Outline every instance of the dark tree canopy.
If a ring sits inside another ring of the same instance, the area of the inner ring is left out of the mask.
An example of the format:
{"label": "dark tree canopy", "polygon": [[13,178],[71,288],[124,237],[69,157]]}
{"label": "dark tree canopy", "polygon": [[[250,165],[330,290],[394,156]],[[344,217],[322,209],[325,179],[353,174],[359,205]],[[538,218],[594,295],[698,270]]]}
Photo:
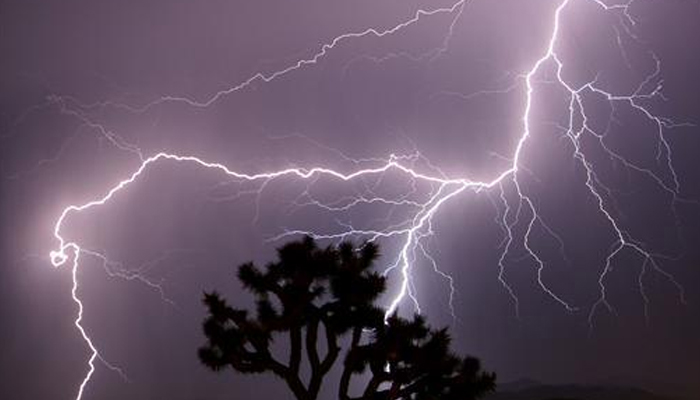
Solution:
{"label": "dark tree canopy", "polygon": [[[408,320],[394,315],[385,321],[384,311],[374,304],[385,289],[385,278],[371,269],[378,256],[378,247],[371,242],[356,248],[349,243],[321,248],[310,237],[289,243],[278,249],[279,260],[261,269],[250,263],[240,265],[238,272],[239,280],[256,296],[256,313],[230,307],[217,293],[205,293],[204,300],[210,314],[202,325],[208,342],[199,350],[200,360],[208,367],[217,371],[229,366],[242,373],[272,373],[284,380],[298,400],[317,400],[323,380],[341,355],[341,346],[346,346],[338,390],[339,400],[448,399],[470,400],[478,398],[494,389],[495,374],[482,372],[478,358],[455,356],[450,350],[450,337],[446,329],[432,330],[420,315]],[[272,340],[284,335],[288,337],[289,359],[282,361],[276,359],[271,349]],[[354,395],[350,394],[351,380],[361,374],[365,388]],[[300,369],[304,351],[310,370],[307,379],[303,379]],[[321,350],[318,345],[321,340],[325,342]]]}

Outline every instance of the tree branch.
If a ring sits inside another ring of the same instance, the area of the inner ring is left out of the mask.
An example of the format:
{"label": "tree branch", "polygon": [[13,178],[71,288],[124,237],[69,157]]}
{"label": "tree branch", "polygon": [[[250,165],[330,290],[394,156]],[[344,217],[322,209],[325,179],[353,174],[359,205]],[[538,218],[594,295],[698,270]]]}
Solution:
{"label": "tree branch", "polygon": [[356,350],[360,340],[362,331],[362,327],[356,325],[353,329],[350,349],[348,350],[344,367],[341,377],[339,387],[339,400],[350,400],[348,393],[349,386],[352,373],[352,361],[351,359],[354,355],[355,350]]}
{"label": "tree branch", "polygon": [[385,379],[380,375],[373,375],[369,382],[368,382],[362,397],[364,399],[373,399],[377,393],[378,388]]}
{"label": "tree branch", "polygon": [[306,328],[306,345],[307,355],[312,370],[312,374],[319,369],[320,365],[320,361],[317,348],[318,330],[319,324],[319,320],[317,316],[312,316]]}
{"label": "tree branch", "polygon": [[302,337],[301,326],[296,325],[291,328],[289,333],[290,341],[290,346],[289,368],[294,374],[298,374],[300,366],[301,360],[302,348]]}
{"label": "tree branch", "polygon": [[321,370],[325,373],[323,374],[327,373],[335,362],[340,352],[340,348],[337,342],[337,335],[329,324],[324,321],[324,328],[326,335],[327,349],[327,353],[321,365]]}
{"label": "tree branch", "polygon": [[323,379],[330,370],[337,359],[340,351],[337,341],[337,336],[329,325],[324,322],[324,327],[327,346],[327,352],[322,362],[320,360],[316,346],[318,338],[319,319],[314,319],[307,328],[307,351],[311,366],[311,377],[308,390],[312,398],[316,398],[320,390]]}

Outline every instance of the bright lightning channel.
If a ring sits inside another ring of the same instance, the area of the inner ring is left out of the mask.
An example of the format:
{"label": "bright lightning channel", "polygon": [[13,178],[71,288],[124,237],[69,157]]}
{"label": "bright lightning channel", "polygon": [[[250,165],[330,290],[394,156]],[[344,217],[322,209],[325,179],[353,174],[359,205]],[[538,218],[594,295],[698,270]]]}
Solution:
{"label": "bright lightning channel", "polygon": [[[598,307],[613,309],[606,296],[605,279],[615,258],[626,249],[638,255],[642,262],[642,269],[638,281],[646,312],[647,299],[642,278],[650,267],[667,278],[676,286],[683,302],[683,288],[657,261],[661,256],[648,250],[625,230],[609,209],[601,190],[610,191],[599,179],[581,144],[582,135],[591,135],[609,156],[625,166],[650,178],[668,193],[674,205],[684,199],[679,198],[680,185],[673,165],[671,148],[664,135],[665,130],[677,124],[656,115],[640,104],[640,100],[663,96],[660,83],[651,92],[645,89],[659,75],[660,61],[652,54],[658,66],[631,94],[613,94],[598,86],[595,80],[578,87],[573,86],[562,77],[564,65],[557,52],[563,12],[571,3],[587,1],[616,14],[626,35],[637,40],[631,29],[636,23],[629,10],[634,0],[624,4],[608,5],[601,0],[562,0],[554,10],[550,34],[543,52],[528,71],[520,76],[525,88],[525,102],[522,117],[522,131],[507,168],[490,181],[476,181],[466,178],[450,178],[437,169],[435,173],[422,173],[410,162],[421,156],[391,156],[386,159],[361,160],[354,164],[373,163],[370,168],[359,168],[349,173],[321,167],[285,169],[266,173],[250,174],[235,171],[220,163],[206,161],[198,157],[160,152],[145,158],[140,150],[98,124],[90,122],[84,114],[69,107],[69,103],[83,109],[106,106],[124,108],[134,112],[142,112],[165,102],[182,102],[194,107],[208,107],[223,97],[242,90],[256,82],[268,83],[306,66],[316,64],[341,42],[364,37],[381,37],[399,32],[425,18],[440,14],[454,14],[442,47],[427,55],[431,60],[446,51],[456,23],[469,1],[462,0],[449,7],[418,11],[409,19],[385,30],[370,28],[360,32],[343,34],[324,45],[312,56],[270,74],[258,73],[237,85],[220,91],[202,102],[183,97],[165,96],[140,108],[109,102],[85,105],[72,98],[56,96],[51,100],[61,105],[62,111],[80,119],[89,126],[96,129],[114,145],[139,157],[141,164],[131,175],[119,182],[102,196],[82,204],[68,206],[62,211],[52,230],[59,247],[49,253],[51,264],[56,268],[68,263],[72,271],[72,297],[79,309],[74,323],[90,350],[87,373],[81,382],[76,397],[80,400],[95,370],[95,361],[100,360],[109,368],[121,373],[119,369],[104,361],[82,323],[84,306],[78,294],[79,285],[78,272],[80,254],[101,258],[110,276],[139,280],[163,292],[159,284],[148,280],[138,273],[132,274],[119,270],[115,272],[106,267],[111,263],[104,256],[64,237],[61,232],[64,222],[71,215],[104,205],[144,174],[151,165],[167,161],[194,164],[242,181],[259,182],[263,185],[277,178],[317,179],[322,176],[345,181],[397,171],[415,182],[427,183],[435,187],[427,200],[387,199],[377,196],[358,196],[342,204],[330,205],[313,200],[308,203],[332,211],[346,210],[360,204],[382,203],[395,206],[406,205],[416,210],[406,222],[377,230],[361,230],[345,224],[344,231],[333,233],[322,233],[297,230],[286,231],[274,239],[297,234],[307,234],[320,239],[343,239],[349,237],[363,237],[371,241],[389,237],[402,237],[403,241],[395,261],[386,271],[399,270],[401,277],[400,285],[387,310],[387,316],[396,311],[400,303],[407,297],[421,310],[412,282],[411,270],[420,256],[450,284],[450,308],[455,318],[452,302],[454,291],[452,277],[441,271],[426,247],[426,240],[434,235],[432,219],[446,203],[464,192],[487,193],[497,189],[497,201],[504,210],[496,220],[505,233],[499,264],[498,278],[512,300],[517,314],[520,304],[515,291],[505,279],[506,261],[516,239],[514,229],[523,215],[527,215],[521,244],[536,266],[538,286],[569,312],[578,309],[548,287],[543,278],[545,262],[531,246],[533,227],[540,226],[563,246],[561,239],[539,216],[534,200],[527,195],[520,180],[523,150],[532,134],[531,116],[536,77],[547,64],[556,68],[556,83],[568,93],[569,121],[563,132],[573,147],[573,156],[584,169],[586,187],[615,236],[599,279],[599,297],[588,313],[591,326]],[[657,159],[664,159],[665,166],[674,180],[670,185],[652,170],[634,164],[606,146],[603,133],[598,132],[589,125],[582,99],[584,92],[603,96],[610,104],[625,103],[656,125],[659,141]],[[504,190],[504,185],[513,185],[516,199],[509,199]],[[577,125],[574,118],[579,114],[584,121]],[[615,27],[619,45],[621,32]]]}

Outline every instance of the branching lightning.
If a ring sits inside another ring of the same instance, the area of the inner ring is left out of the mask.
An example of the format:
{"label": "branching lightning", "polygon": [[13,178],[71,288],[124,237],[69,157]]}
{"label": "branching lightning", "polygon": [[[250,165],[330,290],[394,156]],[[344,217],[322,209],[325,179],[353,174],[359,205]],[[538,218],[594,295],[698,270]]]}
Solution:
{"label": "branching lightning", "polygon": [[[577,87],[563,77],[565,65],[557,51],[564,13],[575,3],[589,2],[618,17],[620,29],[614,27],[624,60],[629,64],[621,39],[622,35],[637,40],[633,30],[636,22],[630,10],[634,0],[609,6],[601,0],[561,0],[551,17],[550,36],[531,68],[518,76],[518,81],[507,87],[505,92],[524,87],[525,98],[521,117],[522,131],[505,168],[486,181],[473,180],[466,177],[449,177],[426,160],[419,152],[407,155],[391,155],[384,159],[351,160],[355,170],[345,172],[325,167],[293,168],[253,174],[235,171],[223,164],[192,156],[161,152],[148,156],[99,124],[91,122],[83,110],[95,107],[117,107],[140,113],[165,102],[181,102],[193,107],[208,107],[224,97],[240,91],[254,83],[270,83],[304,67],[318,63],[341,42],[364,37],[382,37],[404,30],[424,19],[441,14],[451,15],[448,33],[440,48],[416,58],[432,60],[447,51],[455,26],[470,1],[462,0],[449,7],[418,11],[409,19],[385,30],[370,28],[360,32],[343,34],[326,43],[313,55],[270,74],[259,73],[202,101],[176,96],[164,96],[140,108],[111,102],[87,105],[69,97],[56,96],[50,100],[61,107],[62,111],[96,130],[117,148],[135,154],[140,161],[139,167],[105,193],[84,203],[70,205],[63,210],[53,226],[53,234],[58,244],[49,256],[54,268],[68,264],[72,271],[72,297],[78,308],[75,324],[89,349],[88,370],[78,389],[76,400],[80,400],[96,368],[96,360],[121,373],[104,360],[82,323],[84,306],[79,294],[79,260],[81,256],[98,257],[111,277],[139,281],[159,291],[163,299],[167,300],[160,283],[151,281],[142,274],[121,269],[99,252],[85,248],[62,234],[63,225],[70,216],[94,208],[104,206],[144,175],[153,165],[162,163],[193,164],[232,179],[257,185],[251,193],[261,194],[264,186],[276,179],[300,180],[314,183],[319,177],[346,182],[398,173],[413,182],[403,196],[388,198],[374,193],[370,188],[364,193],[328,203],[316,199],[306,190],[295,202],[294,207],[316,207],[332,213],[339,213],[363,205],[379,204],[409,210],[407,219],[377,228],[355,228],[350,223],[339,222],[340,229],[333,232],[316,232],[297,229],[284,230],[270,240],[278,240],[291,235],[306,234],[319,239],[340,240],[348,238],[360,238],[371,241],[392,237],[402,239],[400,250],[385,272],[398,272],[400,278],[396,292],[388,305],[387,316],[395,312],[407,297],[421,311],[411,271],[419,265],[425,264],[449,284],[451,313],[456,318],[452,300],[456,293],[452,277],[441,270],[427,242],[434,236],[433,218],[455,198],[466,193],[485,194],[499,211],[494,221],[502,229],[503,237],[498,264],[498,278],[518,314],[520,306],[517,292],[506,279],[509,257],[516,243],[522,246],[535,268],[537,284],[552,300],[570,313],[580,309],[563,295],[551,289],[544,274],[548,262],[533,247],[533,231],[540,228],[555,241],[564,257],[564,241],[540,216],[536,200],[529,195],[521,174],[528,171],[523,161],[524,150],[533,134],[532,112],[537,80],[546,68],[555,68],[555,84],[568,96],[568,125],[561,127],[563,136],[571,145],[573,157],[584,170],[586,188],[614,237],[599,276],[599,297],[589,310],[589,324],[593,325],[595,315],[601,307],[614,310],[607,297],[606,278],[616,258],[626,250],[634,254],[640,259],[639,290],[646,311],[648,300],[644,285],[644,275],[655,270],[677,287],[680,299],[684,301],[682,285],[660,265],[660,256],[627,231],[616,215],[610,189],[602,182],[582,142],[583,138],[591,139],[615,162],[650,179],[667,194],[672,207],[682,200],[679,180],[673,165],[672,149],[664,133],[679,124],[657,115],[642,104],[644,100],[663,97],[660,78],[661,61],[651,52],[656,67],[631,94],[612,93],[593,80]],[[658,144],[656,157],[662,164],[663,174],[630,161],[606,144],[606,132],[599,132],[589,122],[589,114],[584,106],[583,95],[596,95],[606,100],[614,112],[616,106],[625,105],[656,126]],[[412,196],[418,183],[431,187],[428,197],[419,199]],[[459,96],[466,98],[503,92],[499,90]],[[516,236],[516,226],[524,227],[524,234]],[[421,159],[429,172],[416,166]]]}

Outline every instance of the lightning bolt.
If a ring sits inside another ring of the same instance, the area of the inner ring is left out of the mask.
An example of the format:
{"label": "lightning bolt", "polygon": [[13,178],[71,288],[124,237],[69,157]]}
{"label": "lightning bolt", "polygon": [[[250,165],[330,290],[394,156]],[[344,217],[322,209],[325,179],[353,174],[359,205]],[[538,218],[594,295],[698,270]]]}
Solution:
{"label": "lightning bolt", "polygon": [[[59,105],[64,113],[76,117],[119,149],[135,154],[141,162],[138,168],[102,195],[84,203],[69,205],[63,210],[53,226],[53,235],[59,246],[49,254],[54,268],[69,264],[73,277],[71,295],[78,309],[75,325],[89,349],[88,370],[80,384],[76,400],[81,399],[99,361],[117,372],[122,372],[104,360],[82,323],[84,306],[79,296],[79,260],[81,256],[98,257],[110,276],[130,280],[137,280],[159,291],[166,301],[160,282],[153,282],[140,272],[133,273],[119,267],[100,252],[85,248],[61,234],[65,221],[72,215],[105,205],[145,174],[149,168],[158,163],[192,164],[216,172],[233,181],[252,183],[256,189],[242,193],[260,195],[267,184],[278,179],[302,180],[311,185],[322,177],[343,182],[353,182],[375,177],[378,186],[388,173],[399,173],[412,183],[403,195],[391,198],[376,194],[372,187],[357,195],[330,202],[316,200],[308,189],[295,202],[294,207],[314,207],[333,213],[339,213],[364,205],[381,205],[408,210],[407,218],[375,228],[357,228],[339,220],[340,229],[334,232],[317,232],[297,229],[285,230],[270,241],[300,234],[310,235],[318,239],[339,240],[358,238],[374,241],[392,237],[402,238],[400,250],[384,273],[399,272],[400,283],[387,309],[387,317],[408,297],[419,312],[420,306],[412,276],[413,267],[422,262],[426,263],[450,285],[449,303],[452,316],[456,318],[453,303],[455,289],[452,277],[441,270],[427,243],[434,236],[433,219],[451,200],[466,193],[486,194],[498,211],[494,222],[502,228],[503,236],[498,264],[498,279],[512,301],[517,316],[520,308],[517,292],[506,280],[508,262],[515,244],[519,243],[535,267],[537,284],[552,300],[570,313],[580,309],[548,286],[544,274],[547,263],[533,245],[533,232],[540,228],[557,242],[565,260],[564,241],[544,220],[538,210],[537,201],[527,191],[521,175],[528,170],[523,161],[524,150],[533,134],[532,110],[539,77],[547,67],[554,67],[554,83],[564,91],[568,101],[568,124],[560,128],[563,136],[571,146],[573,157],[584,170],[584,184],[614,237],[598,279],[599,297],[590,308],[588,317],[591,328],[599,307],[614,311],[607,297],[606,279],[616,258],[626,250],[640,258],[641,265],[638,283],[646,314],[648,301],[643,280],[650,269],[667,278],[678,290],[680,301],[684,302],[683,286],[659,264],[664,256],[654,252],[628,232],[616,216],[612,192],[600,178],[582,143],[583,138],[592,139],[611,160],[650,179],[666,193],[672,206],[687,200],[681,197],[679,180],[672,161],[672,149],[664,133],[679,124],[655,114],[643,104],[644,100],[662,97],[662,82],[659,78],[661,63],[654,53],[650,53],[657,66],[632,93],[623,94],[610,92],[595,80],[576,86],[563,77],[565,64],[557,51],[565,12],[576,2],[592,4],[617,17],[621,29],[614,27],[617,42],[625,60],[629,64],[621,39],[623,35],[638,41],[634,33],[635,20],[630,10],[635,0],[610,6],[601,0],[561,0],[551,16],[551,32],[543,49],[529,70],[516,76],[517,82],[500,89],[458,96],[465,98],[509,92],[520,86],[524,87],[525,99],[521,118],[522,130],[507,166],[490,180],[480,181],[463,177],[450,177],[432,164],[417,151],[407,155],[391,155],[387,158],[353,159],[337,152],[354,166],[349,172],[323,167],[295,168],[252,174],[233,170],[221,163],[208,161],[199,157],[161,152],[148,156],[101,125],[90,121],[88,114],[81,111],[99,107],[115,107],[139,114],[167,102],[184,103],[193,107],[206,108],[224,97],[243,90],[255,83],[270,83],[307,66],[319,63],[325,56],[342,42],[365,37],[381,37],[394,34],[430,17],[443,14],[452,15],[447,35],[439,48],[417,57],[399,53],[369,60],[378,62],[395,57],[408,57],[414,60],[433,60],[448,51],[454,28],[469,1],[462,0],[449,7],[418,11],[409,19],[385,30],[372,28],[336,37],[311,56],[269,74],[260,72],[236,85],[217,92],[203,101],[176,96],[164,96],[140,108],[113,102],[83,104],[68,96],[54,96],[49,100]],[[605,100],[614,112],[615,107],[626,105],[655,126],[657,134],[657,158],[670,180],[653,170],[630,161],[606,144],[606,132],[599,132],[589,122],[591,118],[584,105],[583,95],[594,95]],[[418,183],[430,187],[425,197],[416,196]],[[516,234],[517,225],[525,228],[520,238]]]}

